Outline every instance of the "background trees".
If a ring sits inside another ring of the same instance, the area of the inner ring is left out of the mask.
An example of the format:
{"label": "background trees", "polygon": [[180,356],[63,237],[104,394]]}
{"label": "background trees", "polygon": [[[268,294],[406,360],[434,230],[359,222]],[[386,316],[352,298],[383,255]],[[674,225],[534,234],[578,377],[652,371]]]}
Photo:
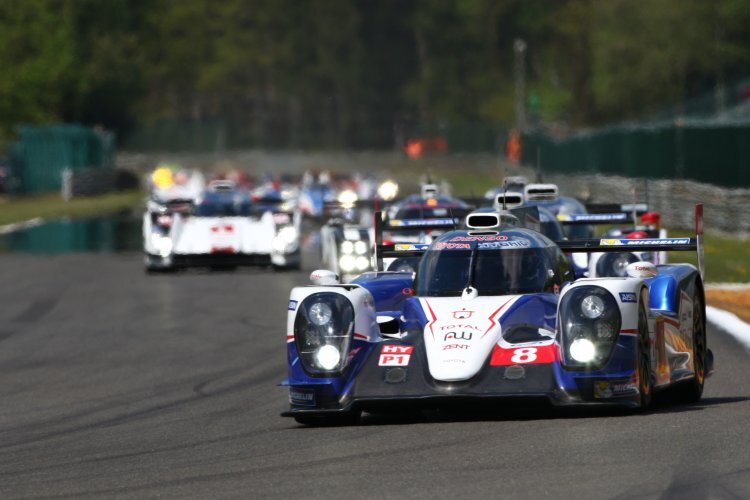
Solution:
{"label": "background trees", "polygon": [[691,97],[714,91],[717,105],[729,104],[733,97],[727,84],[750,74],[750,0],[607,0],[450,0],[427,2],[404,0],[180,0],[0,0],[0,137],[9,138],[15,125],[24,122],[73,121],[115,129],[123,140],[139,128],[169,121],[188,128],[220,123],[226,141],[274,147],[390,147],[404,135],[460,123],[487,123],[506,128],[515,122],[513,40],[526,41],[525,77],[528,112],[543,123],[589,126],[648,117],[683,107]]}

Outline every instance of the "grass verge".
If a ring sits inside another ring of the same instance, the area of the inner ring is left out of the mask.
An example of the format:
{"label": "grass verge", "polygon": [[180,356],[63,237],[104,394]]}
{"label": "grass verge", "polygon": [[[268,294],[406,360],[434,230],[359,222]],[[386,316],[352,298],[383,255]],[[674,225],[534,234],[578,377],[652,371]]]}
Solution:
{"label": "grass verge", "polygon": [[15,198],[0,202],[0,225],[20,222],[39,217],[46,219],[64,217],[81,217],[108,214],[131,208],[141,202],[146,194],[140,190],[134,190],[89,197],[75,198],[69,201],[64,201],[58,193]]}

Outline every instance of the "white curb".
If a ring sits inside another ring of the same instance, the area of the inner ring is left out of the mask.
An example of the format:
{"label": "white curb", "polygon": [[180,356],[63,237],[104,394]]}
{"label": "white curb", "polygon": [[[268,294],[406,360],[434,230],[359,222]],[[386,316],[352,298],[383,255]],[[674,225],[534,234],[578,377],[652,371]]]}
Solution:
{"label": "white curb", "polygon": [[750,325],[742,320],[733,313],[707,305],[706,310],[707,320],[734,337],[747,348],[750,349]]}

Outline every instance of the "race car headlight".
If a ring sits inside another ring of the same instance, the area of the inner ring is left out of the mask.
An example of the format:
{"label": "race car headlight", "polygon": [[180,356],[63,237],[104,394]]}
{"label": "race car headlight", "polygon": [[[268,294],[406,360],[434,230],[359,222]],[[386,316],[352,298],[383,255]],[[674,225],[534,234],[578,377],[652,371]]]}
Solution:
{"label": "race car headlight", "polygon": [[317,302],[311,306],[309,310],[309,318],[314,324],[319,326],[327,324],[330,320],[332,315],[332,311],[329,305],[324,302]]}
{"label": "race car headlight", "polygon": [[332,345],[326,344],[317,349],[314,355],[315,363],[324,370],[332,370],[337,367],[341,359],[341,355],[338,349]]}
{"label": "race car headlight", "polygon": [[391,180],[387,180],[382,183],[377,189],[377,193],[380,199],[387,201],[393,200],[396,196],[398,192],[398,184]]}
{"label": "race car headlight", "polygon": [[337,200],[344,208],[350,208],[354,206],[358,199],[357,195],[354,191],[350,190],[344,190],[338,195]]}
{"label": "race car headlight", "polygon": [[589,363],[596,357],[596,349],[593,343],[589,340],[585,338],[577,338],[570,344],[570,356],[576,361],[583,363]]}
{"label": "race car headlight", "polygon": [[358,255],[363,255],[367,253],[367,244],[363,241],[359,240],[361,241],[356,241],[354,244],[354,252]]}
{"label": "race car headlight", "polygon": [[292,251],[296,248],[298,239],[298,232],[294,226],[283,226],[278,232],[274,238],[273,243],[273,249],[278,252],[286,253]]}
{"label": "race car headlight", "polygon": [[581,311],[583,315],[590,319],[595,319],[599,317],[603,314],[604,310],[604,301],[597,295],[592,294],[585,297],[581,302]]}
{"label": "race car headlight", "polygon": [[355,263],[356,265],[356,269],[361,272],[365,270],[369,267],[370,263],[369,259],[363,256],[358,256]]}
{"label": "race car headlight", "polygon": [[339,267],[344,273],[348,273],[354,271],[356,267],[356,258],[352,255],[343,255],[339,261]]}
{"label": "race car headlight", "polygon": [[295,342],[303,368],[309,374],[315,376],[334,376],[338,374],[344,369],[350,346],[354,325],[354,309],[350,301],[343,295],[331,292],[320,292],[307,297],[298,308],[294,324]]}
{"label": "race car headlight", "polygon": [[346,240],[341,243],[341,253],[344,254],[350,254],[354,253],[355,249],[355,246],[353,242],[348,240]]}
{"label": "race car headlight", "polygon": [[173,248],[173,244],[172,240],[169,236],[165,236],[158,233],[153,233],[152,237],[152,241],[154,246],[158,253],[161,257],[165,257],[169,256],[172,252]]}
{"label": "race car headlight", "polygon": [[599,368],[605,365],[613,352],[621,325],[621,318],[618,305],[611,293],[602,287],[592,285],[573,288],[561,298],[559,309],[559,322],[562,332],[561,341],[563,364],[569,368]]}

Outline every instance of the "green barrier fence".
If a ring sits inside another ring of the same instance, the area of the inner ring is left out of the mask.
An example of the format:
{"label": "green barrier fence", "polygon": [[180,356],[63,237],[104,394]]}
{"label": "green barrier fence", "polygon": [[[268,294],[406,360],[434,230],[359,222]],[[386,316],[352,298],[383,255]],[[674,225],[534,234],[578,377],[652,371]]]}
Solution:
{"label": "green barrier fence", "polygon": [[64,124],[66,125],[19,126],[16,131],[18,139],[10,148],[10,161],[14,184],[14,192],[24,194],[48,192],[61,189],[63,171],[67,169],[75,170],[87,168],[109,169],[114,167],[115,141],[113,134],[81,126]]}
{"label": "green barrier fence", "polygon": [[584,132],[564,138],[555,138],[540,132],[529,132],[522,136],[522,163],[531,166],[540,166],[543,171],[554,173],[598,173],[631,177],[685,179],[731,187],[750,187],[750,123],[715,124],[708,122],[691,121],[657,126],[628,126],[610,127],[590,132]]}

